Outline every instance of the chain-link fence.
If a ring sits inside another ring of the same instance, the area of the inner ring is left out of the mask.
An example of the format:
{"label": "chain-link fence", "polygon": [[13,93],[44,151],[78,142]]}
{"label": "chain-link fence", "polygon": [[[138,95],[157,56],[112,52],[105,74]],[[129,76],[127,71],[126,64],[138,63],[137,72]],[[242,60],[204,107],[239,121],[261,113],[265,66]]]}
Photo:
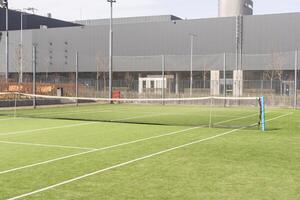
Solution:
{"label": "chain-link fence", "polygon": [[[267,105],[279,107],[296,107],[300,100],[297,95],[299,90],[298,69],[298,51],[290,52],[251,55],[247,54],[242,54],[242,62],[237,62],[237,56],[233,53],[227,53],[211,55],[168,55],[146,56],[115,56],[113,60],[113,77],[112,84],[115,98],[175,98],[213,96],[220,96],[239,97],[243,96],[250,97],[265,96]],[[11,57],[9,69],[9,79],[5,80],[4,72],[1,73],[0,92],[18,92],[60,96],[100,97],[107,98],[109,91],[109,76],[108,57],[101,53],[81,52],[69,48],[67,42],[59,49],[52,44],[47,48],[36,47],[31,50],[23,50],[21,57],[18,49]]]}

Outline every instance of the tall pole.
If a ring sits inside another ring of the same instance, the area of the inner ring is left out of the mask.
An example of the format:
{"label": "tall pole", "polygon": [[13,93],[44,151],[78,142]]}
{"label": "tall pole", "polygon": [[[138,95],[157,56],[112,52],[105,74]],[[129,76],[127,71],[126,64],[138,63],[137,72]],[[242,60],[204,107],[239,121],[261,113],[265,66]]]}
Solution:
{"label": "tall pole", "polygon": [[109,46],[109,98],[111,101],[112,97],[112,92],[113,88],[112,84],[113,74],[113,3],[117,2],[115,1],[117,0],[108,0],[106,1],[110,3],[110,29]]}
{"label": "tall pole", "polygon": [[223,73],[224,87],[224,91],[223,92],[225,98],[227,94],[227,87],[226,72],[226,61],[227,63],[226,58],[226,53],[224,53],[223,58]]}
{"label": "tall pole", "polygon": [[197,35],[193,34],[190,34],[191,49],[190,54],[190,96],[192,96],[193,90],[193,62],[194,46],[194,37]]}
{"label": "tall pole", "polygon": [[21,23],[20,30],[20,68],[19,83],[22,83],[23,81],[23,13],[21,10],[20,14],[21,12],[21,21],[20,25]]}
{"label": "tall pole", "polygon": [[[161,88],[162,86],[162,91],[161,96],[162,94],[162,99],[166,98],[165,97],[165,57],[166,56],[162,55],[162,83]],[[164,105],[164,101],[162,101],[163,103]]]}
{"label": "tall pole", "polygon": [[295,54],[295,76],[294,74],[295,78],[295,82],[294,80],[295,84],[294,82],[295,86],[295,90],[294,93],[295,91],[294,98],[294,109],[297,109],[297,105],[298,101],[297,100],[298,96],[297,91],[297,87],[298,83],[297,85],[298,77],[298,49],[296,49]]}
{"label": "tall pole", "polygon": [[236,70],[235,74],[236,74],[234,77],[234,86],[235,84],[234,91],[235,95],[234,95],[235,97],[239,96],[240,91],[239,84],[238,72],[239,68],[239,57],[240,59],[239,55],[240,37],[240,16],[236,16]]}
{"label": "tall pole", "polygon": [[76,97],[76,106],[78,106],[78,78],[79,64],[79,54],[80,53],[76,52],[76,71],[75,80],[76,78],[75,83]]}
{"label": "tall pole", "polygon": [[32,80],[33,78],[32,83],[32,84],[33,89],[32,87],[33,92],[32,90],[33,98],[33,108],[36,108],[36,96],[35,98],[36,92],[36,44],[33,45],[32,54],[32,77],[33,75]]}
{"label": "tall pole", "polygon": [[6,9],[6,72],[5,76],[6,78],[6,82],[8,82],[9,74],[9,23],[8,25],[9,21],[8,22],[9,12],[8,5],[7,1],[5,2],[6,4],[4,5]]}

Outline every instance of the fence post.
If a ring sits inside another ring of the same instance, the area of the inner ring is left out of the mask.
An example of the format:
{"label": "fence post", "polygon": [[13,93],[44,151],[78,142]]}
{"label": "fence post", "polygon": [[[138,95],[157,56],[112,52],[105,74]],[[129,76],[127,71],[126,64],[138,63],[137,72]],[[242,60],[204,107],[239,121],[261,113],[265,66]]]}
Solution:
{"label": "fence post", "polygon": [[[165,97],[165,57],[166,56],[162,55],[162,92],[161,96],[162,94],[162,99],[166,98]],[[163,103],[164,105],[164,101],[162,101]]]}
{"label": "fence post", "polygon": [[7,4],[5,8],[6,8],[6,44],[5,42],[6,48],[6,74],[5,72],[6,83],[10,82],[9,81],[9,57],[10,59],[9,52],[9,19],[8,21],[9,14],[9,10]]}
{"label": "fence post", "polygon": [[224,101],[224,107],[226,106],[226,102],[227,90],[227,86],[226,71],[226,67],[227,63],[225,62],[227,62],[226,57],[226,53],[224,53],[223,56],[223,82],[224,80],[223,89],[223,94],[225,98]]}
{"label": "fence post", "polygon": [[36,96],[35,98],[36,92],[36,44],[34,44],[32,48],[32,75],[33,73],[32,77],[33,75],[32,80],[33,78],[32,82],[32,86],[33,100],[33,107],[35,110],[36,106]]}
{"label": "fence post", "polygon": [[78,60],[79,62],[79,54],[80,53],[76,52],[76,73],[75,80],[76,78],[75,83],[75,88],[76,92],[75,90],[76,94],[76,106],[78,106],[78,76],[79,64]]}
{"label": "fence post", "polygon": [[193,36],[191,36],[191,53],[190,57],[191,55],[190,60],[190,97],[192,96],[193,92]]}
{"label": "fence post", "polygon": [[294,109],[297,109],[297,98],[298,96],[297,91],[297,87],[298,71],[298,49],[296,49],[295,52],[295,75],[294,75],[295,77],[294,82],[295,86],[294,97]]}

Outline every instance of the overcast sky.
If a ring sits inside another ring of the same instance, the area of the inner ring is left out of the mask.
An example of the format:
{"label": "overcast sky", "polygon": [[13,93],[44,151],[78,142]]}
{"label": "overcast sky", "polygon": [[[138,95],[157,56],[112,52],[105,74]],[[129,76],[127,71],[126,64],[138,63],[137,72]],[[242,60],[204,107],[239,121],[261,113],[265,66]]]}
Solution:
{"label": "overcast sky", "polygon": [[[218,13],[218,0],[117,0],[114,17],[148,16],[146,15],[159,15],[172,14],[184,18],[192,19],[193,18],[201,18],[216,17]],[[105,18],[109,17],[109,5],[106,0],[25,0],[9,0],[9,4],[11,8],[19,9],[23,8],[32,7],[38,9],[37,14],[44,15],[47,13],[51,13],[54,18],[62,19],[70,21],[81,19],[88,19]],[[255,14],[283,13],[288,12],[300,12],[300,4],[299,0],[254,0],[254,8]]]}

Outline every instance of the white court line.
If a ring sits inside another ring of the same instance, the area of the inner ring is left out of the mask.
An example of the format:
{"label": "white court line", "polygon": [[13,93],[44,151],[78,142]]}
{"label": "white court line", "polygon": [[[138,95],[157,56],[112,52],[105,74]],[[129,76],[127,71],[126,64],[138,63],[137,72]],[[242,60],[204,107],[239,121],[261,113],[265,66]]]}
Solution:
{"label": "white court line", "polygon": [[[87,109],[75,111],[70,111],[64,112],[66,111],[54,112],[50,112],[38,113],[26,114],[25,112],[25,116],[45,116],[43,115],[50,116],[58,116],[68,114],[81,114],[94,113],[111,112],[117,111],[120,112],[125,112],[129,110],[127,109],[121,109],[117,110],[114,108],[115,109],[110,108],[99,110],[97,110],[97,108],[92,109]],[[74,109],[78,109],[77,107]]]}
{"label": "white court line", "polygon": [[91,150],[89,151],[83,152],[62,157],[50,160],[45,161],[38,163],[33,164],[20,167],[16,168],[3,171],[0,172],[0,176],[1,175],[8,173],[17,171],[33,167],[41,165],[46,164],[57,161],[70,158],[77,156],[78,156],[90,153],[97,151],[98,150]]}
{"label": "white court line", "polygon": [[[4,133],[0,133],[0,136],[16,135],[19,134],[30,133],[44,131],[52,130],[57,129],[65,128],[69,128],[73,127],[82,126],[100,123],[105,123],[106,121],[101,122],[101,121],[97,122],[92,122],[82,123],[67,125],[52,127],[43,128],[39,129],[35,129],[20,131],[10,132]],[[130,119],[139,118],[139,117],[143,118],[147,116],[147,115],[143,115],[144,116],[137,116],[129,118],[125,118],[113,120],[112,120],[106,122],[119,122]],[[148,115],[149,116],[155,116],[153,115]],[[157,115],[159,115],[158,113]]]}
{"label": "white court line", "polygon": [[[213,123],[213,125],[223,124],[223,123],[235,121],[242,119],[245,119],[251,117],[257,116],[258,114],[257,113],[255,114],[250,115],[237,118],[231,119],[216,123]],[[266,113],[268,113],[267,111]]]}
{"label": "white court line", "polygon": [[[20,113],[21,117],[18,116],[18,111],[16,117],[12,116],[9,118],[0,119],[0,121],[8,121],[24,119],[30,119],[35,116],[38,116],[35,118],[43,118],[43,116],[62,116],[66,114],[83,114],[94,113],[98,113],[115,112],[113,111],[122,112],[120,113],[130,110],[129,108],[123,108],[119,109],[113,108],[105,108],[103,109],[98,111],[94,109],[84,109],[76,111],[72,111],[62,112],[63,111],[57,112],[46,112],[38,113],[40,112],[30,114],[26,114],[26,112],[23,117]],[[153,112],[145,112],[135,111],[135,113],[153,114]],[[62,107],[54,107],[57,108],[64,108]],[[77,107],[75,107],[73,108],[77,109]],[[68,108],[72,108],[73,107],[68,107]],[[27,109],[23,110],[26,111],[27,111]]]}
{"label": "white court line", "polygon": [[194,127],[192,128],[186,129],[169,133],[156,136],[140,139],[129,142],[122,143],[110,146],[97,149],[96,149],[89,151],[73,154],[67,156],[61,157],[54,159],[41,162],[16,168],[3,171],[0,172],[0,175],[16,171],[33,167],[50,163],[58,161],[63,160],[74,157],[91,153],[98,151],[101,151],[123,146],[141,142],[144,141],[150,140],[173,135],[176,134],[189,131],[191,130],[201,128],[199,127]]}
{"label": "white court line", "polygon": [[32,143],[20,142],[3,141],[0,141],[0,143],[5,144],[21,145],[34,146],[44,147],[57,148],[73,149],[86,150],[96,150],[95,148],[91,148],[79,147],[71,146],[59,145],[43,144]]}
{"label": "white court line", "polygon": [[89,125],[99,123],[101,122],[88,122],[86,123],[81,123],[66,125],[51,127],[45,128],[35,129],[20,131],[10,132],[4,133],[0,133],[0,136],[14,135],[28,133],[32,133],[36,132],[52,130],[56,129],[69,128],[73,127]]}
{"label": "white court line", "polygon": [[110,120],[112,122],[119,122],[127,120],[142,118],[152,117],[166,115],[171,115],[171,113],[161,113],[163,114],[159,114],[145,115],[137,116],[125,118],[120,119]]}
{"label": "white court line", "polygon": [[[201,126],[197,127],[194,127],[178,131],[168,133],[156,136],[148,137],[149,138],[140,139],[129,142],[122,143],[94,150],[80,153],[74,154],[67,156],[62,157],[51,160],[45,161],[38,163],[20,167],[12,169],[7,170],[0,172],[0,175],[3,174],[20,170],[28,168],[37,166],[54,162],[70,158],[74,157],[91,153],[98,151],[101,151],[123,146],[141,142],[149,140],[173,135],[197,129],[205,127],[206,126]],[[221,123],[223,122],[218,122]]]}
{"label": "white court line", "polygon": [[[102,173],[107,171],[125,166],[150,158],[170,152],[179,149],[193,145],[198,144],[205,141],[211,140],[230,134],[244,129],[248,127],[241,127],[243,128],[235,129],[217,135],[202,139],[198,140],[178,146],[161,151],[160,151],[156,153],[145,156],[132,160],[125,162],[106,168],[90,173],[71,179],[62,182],[46,187],[27,193],[14,197],[7,199],[10,200],[14,200],[19,199],[33,195],[39,193],[44,192],[51,189],[77,181],[88,177]],[[266,121],[271,121],[288,116],[289,115],[293,114],[294,113],[289,113],[271,119]],[[252,126],[256,125],[257,124],[252,124]]]}

